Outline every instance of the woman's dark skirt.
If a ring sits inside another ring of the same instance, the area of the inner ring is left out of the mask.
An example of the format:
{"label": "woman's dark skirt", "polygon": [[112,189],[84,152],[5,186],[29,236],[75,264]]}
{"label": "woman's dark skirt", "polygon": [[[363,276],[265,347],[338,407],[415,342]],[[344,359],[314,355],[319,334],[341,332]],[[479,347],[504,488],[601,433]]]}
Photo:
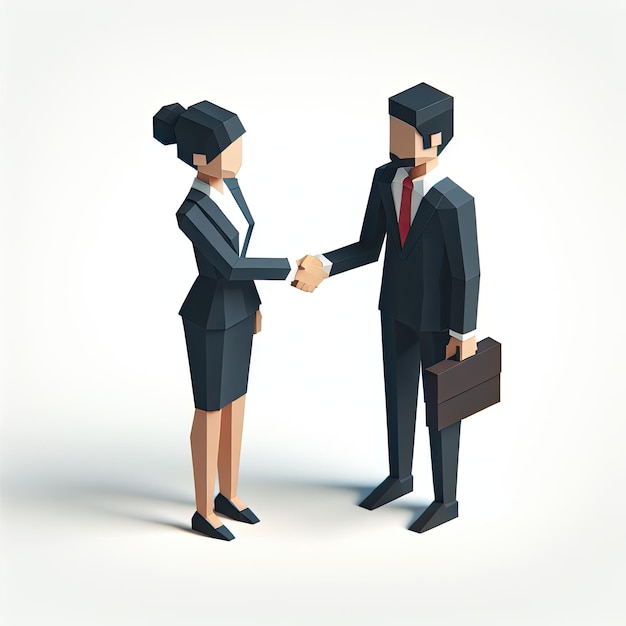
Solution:
{"label": "woman's dark skirt", "polygon": [[183,318],[183,322],[192,382],[195,407],[205,411],[217,411],[246,393],[247,388],[255,315],[251,315],[233,326],[225,330],[207,330]]}

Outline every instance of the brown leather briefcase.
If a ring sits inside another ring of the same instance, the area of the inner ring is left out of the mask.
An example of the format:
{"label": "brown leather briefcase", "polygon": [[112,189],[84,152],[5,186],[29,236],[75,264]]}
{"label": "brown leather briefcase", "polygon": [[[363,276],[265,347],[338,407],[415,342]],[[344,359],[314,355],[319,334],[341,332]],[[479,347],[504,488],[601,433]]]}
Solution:
{"label": "brown leather briefcase", "polygon": [[477,343],[477,354],[462,361],[448,359],[440,362],[425,370],[424,376],[427,426],[435,426],[440,430],[500,401],[501,344],[490,337]]}

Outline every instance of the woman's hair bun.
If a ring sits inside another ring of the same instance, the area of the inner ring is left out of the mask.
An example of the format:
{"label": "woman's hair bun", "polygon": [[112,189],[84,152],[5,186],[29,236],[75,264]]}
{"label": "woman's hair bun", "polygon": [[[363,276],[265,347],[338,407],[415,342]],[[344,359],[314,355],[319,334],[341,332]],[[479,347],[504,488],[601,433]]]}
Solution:
{"label": "woman's hair bun", "polygon": [[155,139],[165,145],[176,143],[175,128],[176,123],[181,114],[187,110],[178,103],[168,105],[163,106],[153,118],[153,134]]}

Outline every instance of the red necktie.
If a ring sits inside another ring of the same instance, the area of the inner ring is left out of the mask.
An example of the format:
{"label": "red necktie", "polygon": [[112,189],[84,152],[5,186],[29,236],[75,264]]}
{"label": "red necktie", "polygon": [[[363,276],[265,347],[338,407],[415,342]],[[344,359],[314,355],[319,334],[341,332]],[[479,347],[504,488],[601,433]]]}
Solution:
{"label": "red necktie", "polygon": [[401,245],[403,246],[407,237],[411,223],[411,201],[413,189],[413,183],[409,175],[403,180],[403,184],[399,218],[399,226]]}

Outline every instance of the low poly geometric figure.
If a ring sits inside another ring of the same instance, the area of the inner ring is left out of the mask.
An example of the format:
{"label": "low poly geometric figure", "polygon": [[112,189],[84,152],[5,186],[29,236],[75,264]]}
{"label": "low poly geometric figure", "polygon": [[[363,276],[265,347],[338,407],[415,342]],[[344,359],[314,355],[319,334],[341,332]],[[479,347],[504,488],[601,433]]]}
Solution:
{"label": "low poly geometric figure", "polygon": [[[460,359],[482,362],[482,357],[475,355],[480,272],[474,198],[451,179],[445,178],[436,182],[425,178],[438,166],[438,158],[453,136],[453,97],[423,82],[389,98],[389,161],[375,170],[359,237],[356,242],[316,256],[328,277],[332,277],[378,260],[384,243],[385,248],[379,304],[381,319],[386,406],[389,475],[360,505],[372,510],[411,491],[416,416],[420,372],[445,360],[447,353],[458,352]],[[422,532],[456,517],[458,513],[456,494],[461,418],[499,400],[499,363],[491,378],[480,377],[476,385],[429,407],[428,429],[430,442],[434,493],[434,501],[411,529]],[[326,277],[312,273],[304,258],[292,284],[303,291],[312,292]]]}
{"label": "low poly geometric figure", "polygon": [[[162,107],[153,119],[154,137],[163,144],[176,144],[178,157],[197,171],[190,190],[177,213],[178,226],[192,243],[199,273],[181,309],[192,381],[195,410],[191,436],[192,459],[196,499],[196,512],[192,519],[192,528],[210,537],[230,541],[235,537],[220,523],[213,508],[232,518],[249,523],[260,521],[237,495],[244,409],[253,336],[260,330],[260,299],[253,280],[284,280],[290,273],[290,262],[285,258],[248,258],[246,254],[254,223],[236,177],[242,162],[242,136],[245,130],[236,114],[207,101],[203,101],[186,109],[178,103]],[[237,223],[247,223],[245,233],[240,233],[224,212],[227,206],[240,211],[243,221],[231,214]],[[220,494],[214,502],[216,473],[219,480]],[[221,196],[227,196],[221,209]]]}

